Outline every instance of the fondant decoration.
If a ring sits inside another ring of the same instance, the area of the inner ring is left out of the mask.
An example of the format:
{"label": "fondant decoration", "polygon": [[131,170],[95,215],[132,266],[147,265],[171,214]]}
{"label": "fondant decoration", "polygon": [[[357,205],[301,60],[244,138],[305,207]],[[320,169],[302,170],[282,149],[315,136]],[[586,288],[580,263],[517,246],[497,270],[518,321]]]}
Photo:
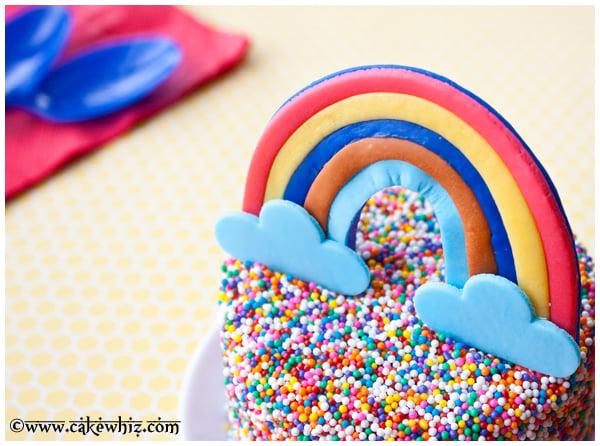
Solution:
{"label": "fondant decoration", "polygon": [[[486,216],[473,191],[461,176],[444,159],[420,145],[404,139],[378,137],[360,139],[345,146],[326,163],[314,179],[304,202],[304,206],[319,222],[323,228],[327,227],[330,207],[337,193],[354,175],[374,162],[389,159],[395,159],[408,162],[438,180],[442,188],[449,194],[459,213],[462,221],[466,250],[466,256],[470,275],[482,273],[498,273],[494,248],[494,232],[490,230]],[[347,242],[349,247],[355,239],[356,220],[348,233]],[[503,251],[498,247],[498,254],[501,261],[506,257],[512,259],[510,251]],[[498,224],[493,225],[504,230],[499,215],[492,201],[485,204],[491,204],[496,213]],[[513,267],[508,276],[512,280],[516,280]],[[454,261],[446,256],[446,263]],[[512,261],[508,265],[513,266]],[[439,220],[440,215],[436,212]]]}
{"label": "fondant decoration", "polygon": [[579,347],[568,333],[549,321],[536,317],[527,297],[520,288],[510,281],[500,276],[487,274],[482,274],[470,277],[462,290],[447,284],[430,282],[416,290],[414,303],[418,315],[430,328],[484,351],[533,370],[558,377],[567,377],[574,373],[580,362]]}
{"label": "fondant decoration", "polygon": [[302,207],[292,202],[283,200],[272,200],[263,206],[259,216],[237,211],[227,213],[217,222],[215,230],[217,241],[229,253],[238,259],[246,261],[258,261],[272,269],[290,274],[302,280],[315,282],[324,287],[336,292],[349,295],[357,294],[365,290],[369,284],[370,278],[369,270],[358,254],[344,245],[332,240],[327,240],[317,221]]}
{"label": "fondant decoration", "polygon": [[[283,198],[291,178],[321,141],[342,128],[367,121],[391,120],[408,122],[432,131],[456,148],[482,178],[497,207],[508,241],[503,247],[493,243],[498,272],[511,279],[504,260],[500,260],[499,252],[510,252],[518,286],[529,296],[537,316],[547,317],[574,337],[578,338],[579,290],[579,275],[571,232],[554,187],[542,167],[518,135],[497,113],[481,100],[448,80],[424,71],[400,66],[373,66],[357,68],[337,73],[314,83],[293,97],[275,114],[261,138],[252,160],[247,180],[243,210],[257,215],[264,203],[276,198]],[[491,229],[497,223],[481,198],[483,194],[456,165],[457,157],[436,152],[463,177],[477,198]],[[434,145],[415,141],[433,152]],[[433,178],[441,184],[443,179]],[[381,135],[369,134],[373,138]],[[402,139],[412,139],[405,135]]]}
{"label": "fondant decoration", "polygon": [[369,93],[348,98],[331,105],[307,119],[286,141],[273,163],[264,199],[280,198],[293,171],[310,150],[325,136],[346,125],[384,117],[406,120],[431,129],[459,148],[480,173],[489,187],[499,210],[508,235],[515,263],[518,284],[531,296],[534,305],[540,316],[548,317],[548,282],[543,247],[534,221],[518,185],[496,152],[475,130],[444,108],[419,98],[396,93]]}
{"label": "fondant decoration", "polygon": [[469,271],[465,246],[465,239],[462,221],[459,213],[453,201],[446,191],[430,176],[418,168],[404,161],[392,160],[383,160],[370,165],[351,178],[339,191],[332,204],[329,213],[329,219],[328,234],[331,239],[341,242],[346,240],[355,216],[357,208],[361,209],[366,201],[377,192],[388,187],[400,184],[404,187],[420,194],[426,198],[432,205],[439,224],[444,252],[451,252],[450,258],[446,254],[445,261],[446,270],[445,275],[447,283],[460,287],[469,279]]}

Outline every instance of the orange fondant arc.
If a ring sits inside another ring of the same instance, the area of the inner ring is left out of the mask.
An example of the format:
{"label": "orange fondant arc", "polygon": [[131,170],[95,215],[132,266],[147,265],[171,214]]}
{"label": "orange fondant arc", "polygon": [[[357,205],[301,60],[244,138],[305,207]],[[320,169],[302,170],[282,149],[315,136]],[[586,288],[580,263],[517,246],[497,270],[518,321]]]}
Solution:
{"label": "orange fondant arc", "polygon": [[329,160],[314,181],[308,193],[304,206],[316,219],[326,233],[330,207],[337,193],[351,178],[363,169],[378,161],[391,159],[405,161],[422,170],[437,181],[448,193],[460,214],[465,234],[469,271],[470,275],[485,273],[497,274],[497,266],[491,240],[491,234],[487,220],[473,192],[458,173],[443,159],[419,144],[406,140],[394,138],[366,138],[347,145]]}

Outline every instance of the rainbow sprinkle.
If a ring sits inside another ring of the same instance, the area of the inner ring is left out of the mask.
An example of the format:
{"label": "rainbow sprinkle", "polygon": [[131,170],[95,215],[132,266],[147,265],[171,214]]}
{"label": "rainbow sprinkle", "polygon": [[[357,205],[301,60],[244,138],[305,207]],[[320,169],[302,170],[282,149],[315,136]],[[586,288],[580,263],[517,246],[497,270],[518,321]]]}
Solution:
{"label": "rainbow sprinkle", "polygon": [[261,264],[228,259],[223,266],[221,301],[226,319],[221,335],[232,438],[237,439],[288,440],[478,440],[577,440],[593,438],[594,398],[594,356],[595,292],[593,262],[582,247],[577,247],[582,281],[582,306],[580,340],[582,364],[568,380],[540,374],[489,355],[428,329],[416,315],[412,301],[415,289],[427,280],[442,281],[444,263],[439,228],[430,205],[420,196],[401,188],[389,188],[371,198],[363,210],[357,233],[357,250],[367,262],[371,272],[371,287],[360,296],[345,296],[270,270]]}

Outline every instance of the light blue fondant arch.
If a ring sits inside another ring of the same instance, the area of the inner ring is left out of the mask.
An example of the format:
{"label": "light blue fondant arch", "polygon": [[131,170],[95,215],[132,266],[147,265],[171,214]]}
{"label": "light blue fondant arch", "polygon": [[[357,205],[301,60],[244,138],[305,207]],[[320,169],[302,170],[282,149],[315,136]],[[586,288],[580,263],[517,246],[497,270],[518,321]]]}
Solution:
{"label": "light blue fondant arch", "polygon": [[446,267],[445,278],[448,284],[458,287],[462,287],[469,277],[465,236],[463,224],[457,209],[449,195],[439,183],[430,176],[418,168],[406,162],[397,160],[387,160],[374,163],[362,170],[340,189],[334,200],[330,209],[328,224],[328,238],[346,244],[349,235],[352,233],[356,215],[372,195],[383,189],[394,186],[402,186],[424,196],[432,205],[440,227]]}

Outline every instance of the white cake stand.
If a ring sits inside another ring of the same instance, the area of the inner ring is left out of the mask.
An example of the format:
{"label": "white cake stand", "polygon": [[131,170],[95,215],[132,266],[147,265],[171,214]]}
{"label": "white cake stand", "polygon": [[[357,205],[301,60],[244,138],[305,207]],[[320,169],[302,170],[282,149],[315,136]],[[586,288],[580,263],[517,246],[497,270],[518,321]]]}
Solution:
{"label": "white cake stand", "polygon": [[181,423],[180,437],[185,440],[227,440],[225,426],[227,422],[226,401],[226,393],[223,374],[222,355],[219,339],[219,334],[223,318],[220,314],[216,322],[201,342],[194,353],[189,364],[184,377],[180,399],[179,411]]}

